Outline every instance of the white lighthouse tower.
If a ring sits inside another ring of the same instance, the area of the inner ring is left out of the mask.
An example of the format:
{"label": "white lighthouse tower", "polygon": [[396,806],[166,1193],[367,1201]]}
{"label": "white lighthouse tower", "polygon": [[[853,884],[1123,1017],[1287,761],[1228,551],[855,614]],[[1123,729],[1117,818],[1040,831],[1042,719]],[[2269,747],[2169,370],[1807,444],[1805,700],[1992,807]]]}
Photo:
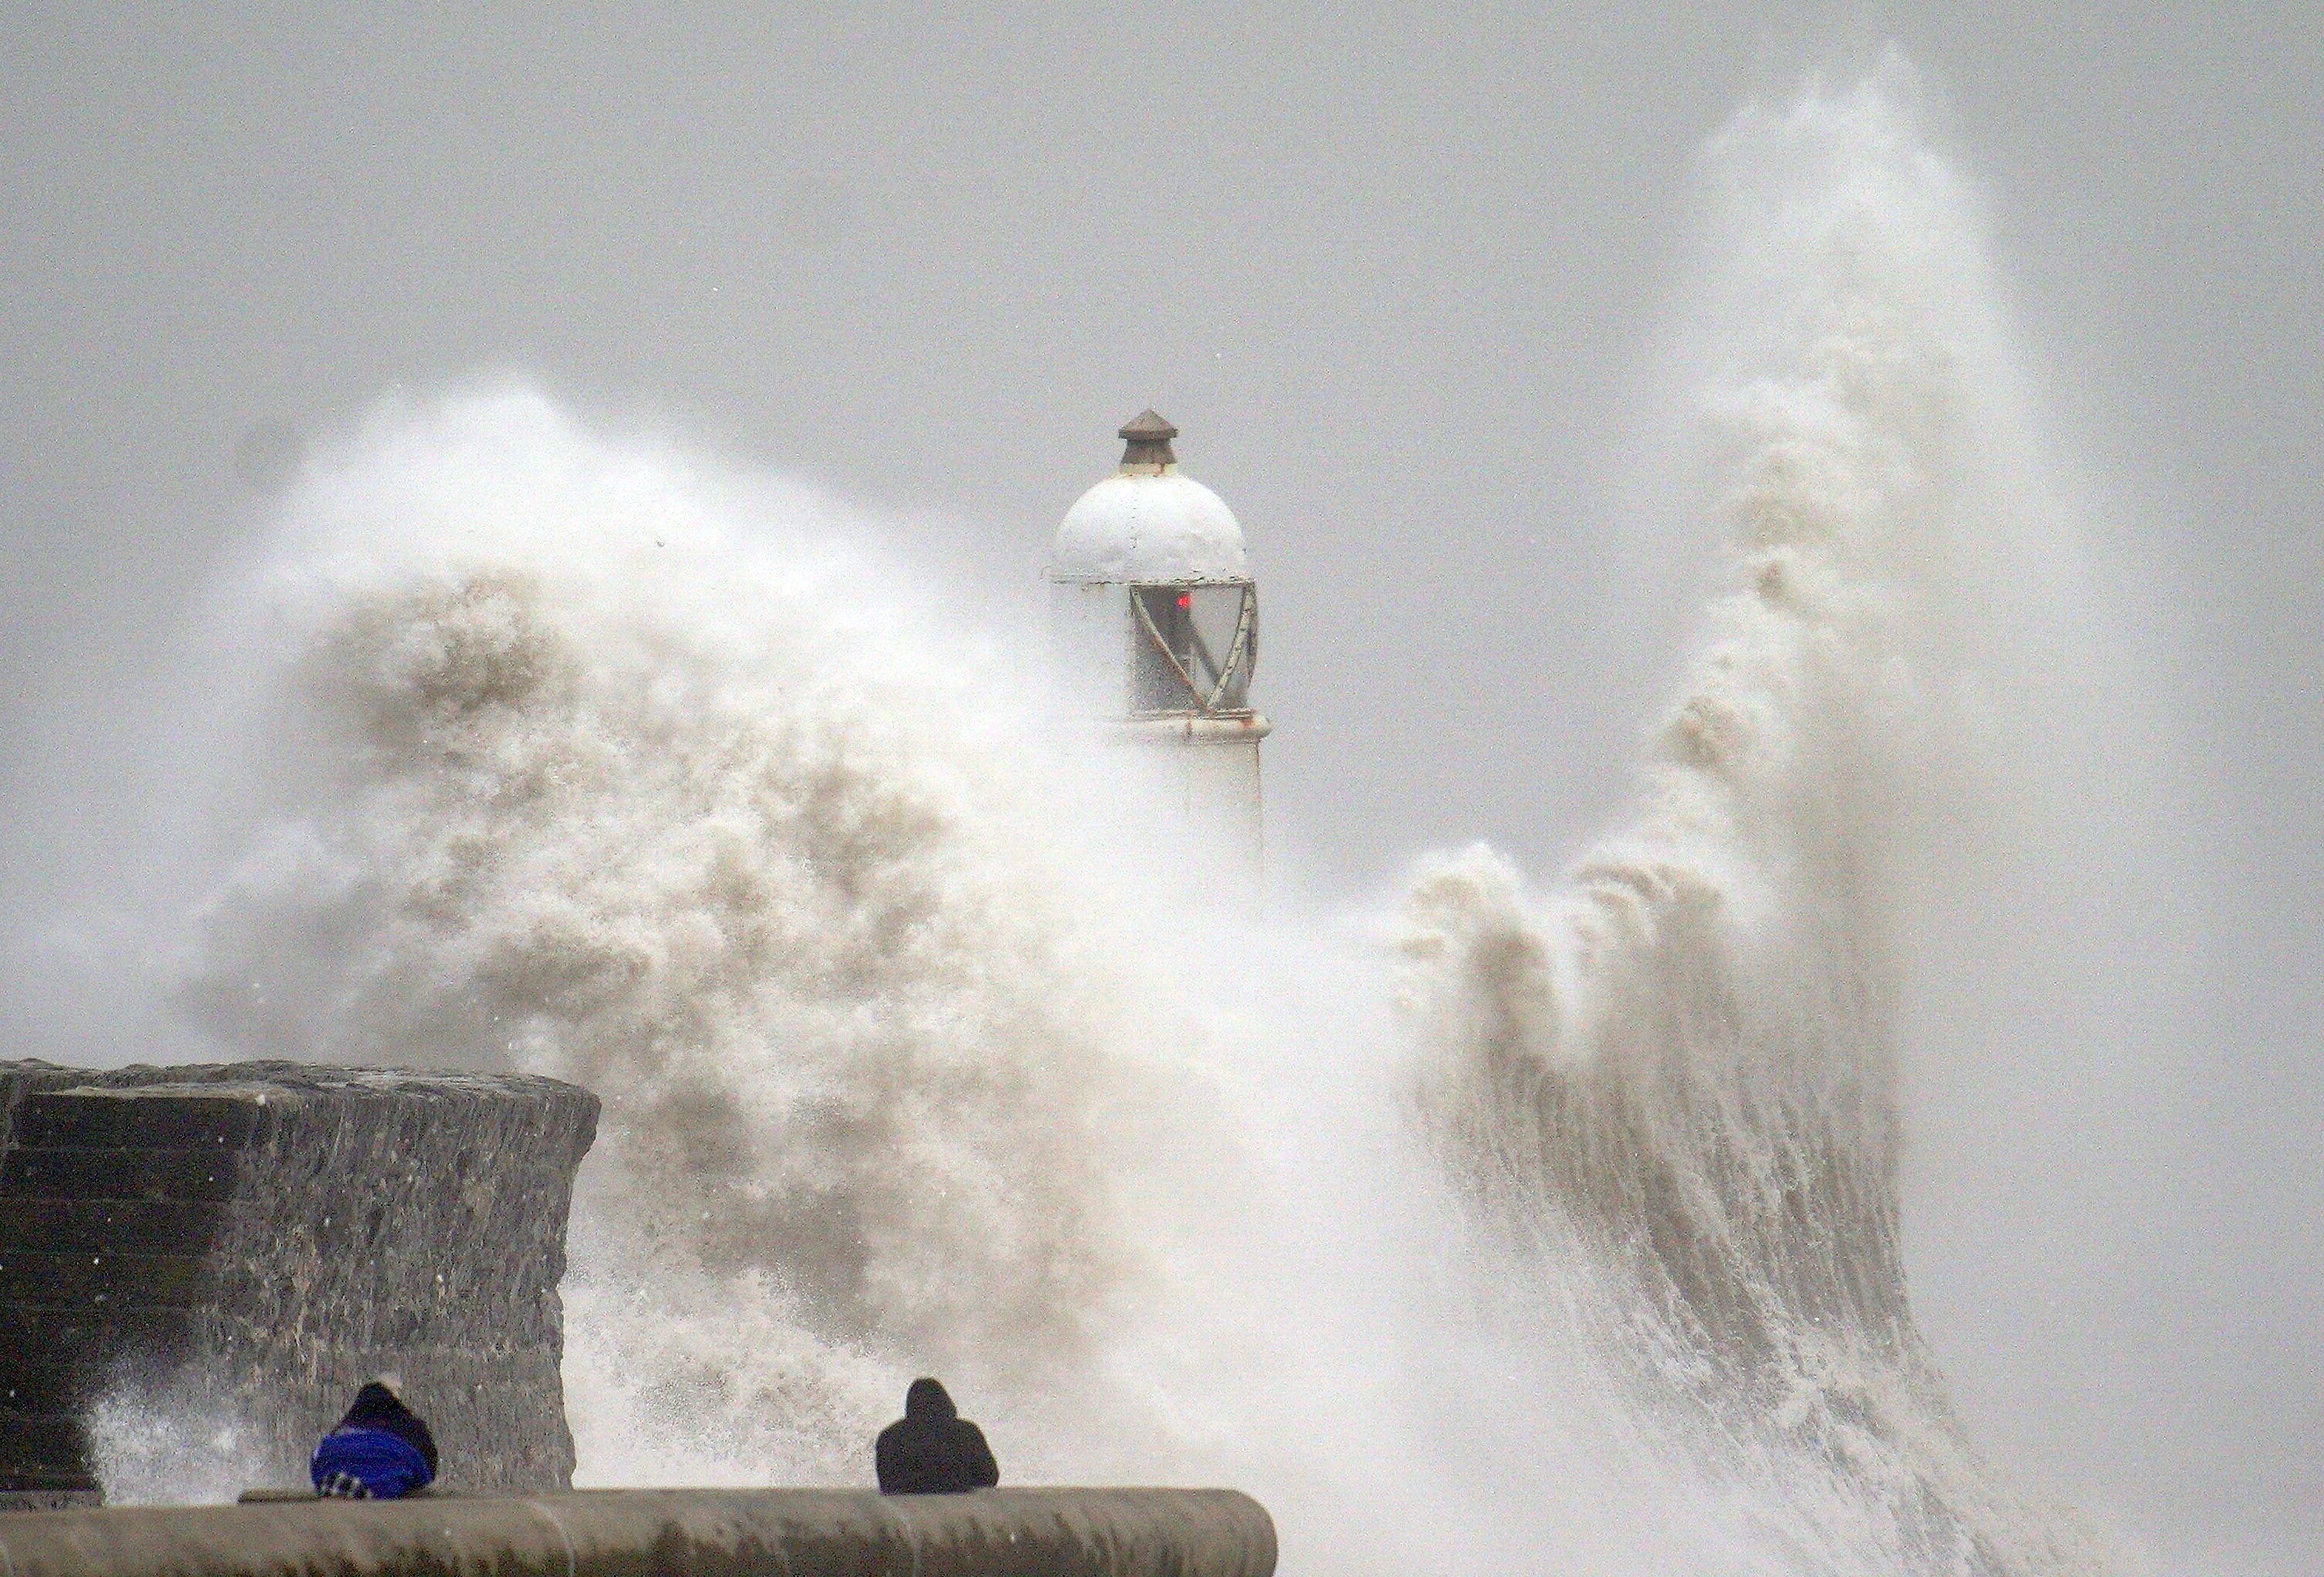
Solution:
{"label": "white lighthouse tower", "polygon": [[1149,409],[1118,431],[1127,445],[1118,474],[1092,485],[1068,511],[1056,534],[1048,565],[1052,638],[1068,708],[1115,742],[1140,752],[1196,850],[1248,900],[1257,896],[1262,868],[1260,742],[1272,725],[1251,706],[1250,687],[1259,650],[1258,603],[1240,525],[1218,494],[1179,471],[1172,446],[1177,429]]}

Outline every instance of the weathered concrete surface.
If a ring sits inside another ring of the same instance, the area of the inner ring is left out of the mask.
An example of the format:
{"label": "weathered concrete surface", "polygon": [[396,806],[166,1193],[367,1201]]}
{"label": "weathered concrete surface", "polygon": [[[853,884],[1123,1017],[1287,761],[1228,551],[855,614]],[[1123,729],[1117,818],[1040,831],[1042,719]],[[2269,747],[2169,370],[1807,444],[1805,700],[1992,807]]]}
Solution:
{"label": "weathered concrete surface", "polygon": [[425,1573],[431,1577],[1270,1577],[1277,1557],[1273,1523],[1259,1503],[1231,1489],[992,1489],[957,1496],[884,1497],[872,1490],[604,1490],[514,1499],[426,1497],[401,1502],[307,1502],[175,1509],[134,1508],[32,1513],[0,1520],[0,1572],[25,1577],[375,1577]]}
{"label": "weathered concrete surface", "polygon": [[236,1425],[250,1484],[303,1482],[306,1455],[364,1379],[389,1370],[438,1436],[447,1489],[532,1491],[569,1486],[573,1458],[559,1384],[564,1242],[574,1173],[593,1139],[599,1103],[588,1092],[548,1079],[318,1067],[283,1063],[89,1070],[0,1063],[0,1506],[89,1499],[97,1488],[87,1424],[100,1397],[148,1395],[171,1412]]}

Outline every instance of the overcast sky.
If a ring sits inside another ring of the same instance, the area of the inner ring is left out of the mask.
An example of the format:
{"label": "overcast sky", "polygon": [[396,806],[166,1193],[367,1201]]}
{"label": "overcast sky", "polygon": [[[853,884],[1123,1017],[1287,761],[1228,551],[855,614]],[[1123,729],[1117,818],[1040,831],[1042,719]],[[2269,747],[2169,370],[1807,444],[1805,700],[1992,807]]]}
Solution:
{"label": "overcast sky", "polygon": [[[1980,1234],[2039,1264],[2047,1240],[1998,1197],[1953,1212],[1921,1303],[1980,1433],[2045,1480],[2215,1570],[2324,1568],[2323,1139],[2319,633],[2324,628],[2324,8],[1832,6],[1243,7],[650,9],[574,25],[563,7],[390,20],[387,7],[0,8],[0,760],[8,913],[20,918],[82,888],[127,814],[129,728],[180,642],[180,623],[253,504],[235,454],[252,429],[328,435],[385,391],[517,369],[606,421],[662,424],[905,518],[920,563],[1026,605],[1056,517],[1116,457],[1113,428],[1150,402],[1183,429],[1177,452],[1244,520],[1266,609],[1270,813],[1303,881],[1325,895],[1372,891],[1425,846],[1484,835],[1548,877],[1620,802],[1637,732],[1670,678],[1685,578],[1641,593],[1609,544],[1668,293],[1684,261],[1695,150],[1741,104],[1898,40],[1928,82],[1944,143],[1980,183],[2051,420],[2088,480],[2111,560],[2168,618],[2153,648],[2193,774],[2179,830],[2208,920],[2170,1167],[2110,1174],[2123,1189],[2172,1194],[2146,1250],[2089,1277],[2089,1323],[2016,1342],[1981,1325]],[[2103,1450],[2058,1397],[2079,1365],[2107,1376]]]}

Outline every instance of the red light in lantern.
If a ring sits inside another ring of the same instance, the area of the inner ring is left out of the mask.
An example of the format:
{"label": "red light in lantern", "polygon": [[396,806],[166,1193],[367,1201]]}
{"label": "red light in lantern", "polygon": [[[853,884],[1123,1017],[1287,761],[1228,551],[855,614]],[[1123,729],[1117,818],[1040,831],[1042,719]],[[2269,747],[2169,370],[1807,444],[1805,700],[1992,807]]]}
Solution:
{"label": "red light in lantern", "polygon": [[1177,605],[1182,609],[1191,608],[1191,593],[1182,593],[1177,599]]}

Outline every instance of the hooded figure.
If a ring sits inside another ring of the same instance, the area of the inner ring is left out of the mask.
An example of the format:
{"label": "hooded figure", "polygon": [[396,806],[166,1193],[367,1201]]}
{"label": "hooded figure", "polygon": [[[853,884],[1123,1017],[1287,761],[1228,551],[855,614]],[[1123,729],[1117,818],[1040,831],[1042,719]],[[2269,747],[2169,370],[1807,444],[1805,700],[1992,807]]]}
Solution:
{"label": "hooded figure", "polygon": [[310,1476],[318,1495],[363,1499],[396,1499],[425,1488],[434,1480],[438,1467],[438,1450],[427,1425],[404,1406],[387,1385],[375,1379],[363,1386],[340,1424],[320,1441],[310,1461]]}
{"label": "hooded figure", "polygon": [[997,1463],[980,1428],[973,1423],[958,1417],[955,1406],[939,1380],[925,1378],[915,1380],[908,1388],[905,1417],[884,1429],[877,1438],[875,1455],[879,1488],[884,1493],[950,1493],[998,1485]]}

